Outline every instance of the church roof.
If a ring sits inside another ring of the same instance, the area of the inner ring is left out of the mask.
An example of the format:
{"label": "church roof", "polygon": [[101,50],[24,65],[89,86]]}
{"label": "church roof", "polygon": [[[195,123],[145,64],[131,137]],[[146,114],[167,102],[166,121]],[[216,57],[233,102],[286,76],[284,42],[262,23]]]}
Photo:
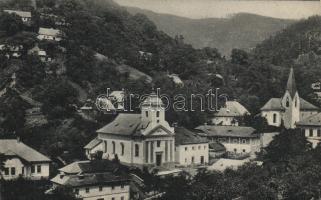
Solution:
{"label": "church roof", "polygon": [[253,138],[260,136],[257,134],[255,134],[255,129],[251,127],[237,126],[224,126],[206,125],[202,125],[196,128],[197,129],[203,131],[206,135],[210,137],[213,136],[218,136],[227,137],[225,136],[234,137],[251,138],[255,137]]}
{"label": "church roof", "polygon": [[[276,111],[283,111],[286,109],[282,106],[281,99],[282,98],[272,98],[260,109],[263,111],[267,111],[271,110]],[[319,110],[319,108],[312,104],[302,98],[300,98],[300,109],[301,111],[308,110]]]}
{"label": "church roof", "polygon": [[286,90],[289,91],[290,94],[292,98],[293,98],[295,94],[297,91],[295,80],[293,69],[292,67],[290,70],[290,72],[287,83]]}
{"label": "church roof", "polygon": [[19,141],[15,139],[1,139],[0,142],[0,153],[2,153],[6,156],[17,156],[23,159],[28,162],[51,162],[51,160],[47,157],[30,147]]}
{"label": "church roof", "polygon": [[220,108],[219,112],[215,113],[214,116],[221,117],[233,117],[242,116],[250,112],[243,106],[243,105],[236,101],[227,101],[226,103],[226,107],[224,107]]}
{"label": "church roof", "polygon": [[203,137],[199,135],[195,132],[187,129],[183,127],[175,127],[175,145],[182,145],[193,144],[208,143],[208,141],[206,137]]}
{"label": "church roof", "polygon": [[147,127],[148,123],[147,125],[142,124],[141,116],[140,114],[136,114],[120,113],[112,122],[103,127],[96,132],[100,133],[113,134],[131,136],[129,135],[139,134],[139,130],[143,127],[143,128]]}
{"label": "church roof", "polygon": [[321,126],[321,113],[316,113],[318,114],[313,115],[302,120],[296,123],[296,125],[301,126]]}

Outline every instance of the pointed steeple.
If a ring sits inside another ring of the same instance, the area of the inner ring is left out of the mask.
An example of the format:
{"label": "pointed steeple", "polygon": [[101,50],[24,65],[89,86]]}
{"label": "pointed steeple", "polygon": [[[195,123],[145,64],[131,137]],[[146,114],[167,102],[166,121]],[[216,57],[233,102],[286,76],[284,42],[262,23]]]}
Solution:
{"label": "pointed steeple", "polygon": [[297,90],[295,80],[293,69],[291,66],[289,77],[287,83],[286,90],[289,91],[290,94],[292,98],[293,98]]}

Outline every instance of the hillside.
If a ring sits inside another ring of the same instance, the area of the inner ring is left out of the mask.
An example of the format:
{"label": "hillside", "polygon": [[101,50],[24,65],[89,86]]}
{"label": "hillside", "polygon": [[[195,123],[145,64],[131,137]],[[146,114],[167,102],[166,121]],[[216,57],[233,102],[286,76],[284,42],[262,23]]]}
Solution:
{"label": "hillside", "polygon": [[150,20],[154,22],[158,29],[163,31],[173,37],[176,35],[183,35],[186,43],[192,44],[196,48],[211,47],[216,48],[224,55],[230,55],[232,49],[235,48],[243,49],[247,50],[252,48],[256,45],[294,22],[293,20],[287,20],[271,18],[252,14],[242,13],[226,18],[195,19],[191,19],[167,14],[160,14],[150,11],[132,7],[125,7],[131,14],[141,13],[147,16]]}

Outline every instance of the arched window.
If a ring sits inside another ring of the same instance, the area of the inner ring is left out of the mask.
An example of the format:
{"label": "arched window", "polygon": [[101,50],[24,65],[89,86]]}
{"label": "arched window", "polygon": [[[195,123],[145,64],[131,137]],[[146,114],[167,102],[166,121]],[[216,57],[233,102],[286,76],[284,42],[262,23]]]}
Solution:
{"label": "arched window", "polygon": [[104,151],[106,154],[107,150],[107,141],[104,141]]}
{"label": "arched window", "polygon": [[148,116],[148,111],[145,111],[145,114],[147,118]]}
{"label": "arched window", "polygon": [[277,114],[275,112],[273,115],[273,123],[276,123],[277,121]]}
{"label": "arched window", "polygon": [[297,107],[297,98],[295,98],[295,107]]}
{"label": "arched window", "polygon": [[135,157],[138,157],[139,155],[139,145],[137,144],[135,144]]}
{"label": "arched window", "polygon": [[160,112],[158,110],[156,113],[156,114],[157,119],[160,115]]}
{"label": "arched window", "polygon": [[124,155],[124,144],[122,143],[120,143],[121,147],[121,155]]}
{"label": "arched window", "polygon": [[286,107],[289,107],[289,98],[287,96],[286,103]]}
{"label": "arched window", "polygon": [[115,154],[115,148],[116,150],[115,144],[115,143],[116,142],[112,141],[112,151],[113,149],[112,153]]}

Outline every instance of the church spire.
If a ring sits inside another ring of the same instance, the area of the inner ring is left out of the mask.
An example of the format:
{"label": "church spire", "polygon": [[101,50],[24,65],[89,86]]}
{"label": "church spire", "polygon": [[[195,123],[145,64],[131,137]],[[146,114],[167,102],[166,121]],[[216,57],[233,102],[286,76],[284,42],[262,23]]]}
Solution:
{"label": "church spire", "polygon": [[293,69],[291,66],[290,72],[287,83],[286,90],[289,91],[290,94],[292,98],[293,98],[297,90],[295,80]]}

